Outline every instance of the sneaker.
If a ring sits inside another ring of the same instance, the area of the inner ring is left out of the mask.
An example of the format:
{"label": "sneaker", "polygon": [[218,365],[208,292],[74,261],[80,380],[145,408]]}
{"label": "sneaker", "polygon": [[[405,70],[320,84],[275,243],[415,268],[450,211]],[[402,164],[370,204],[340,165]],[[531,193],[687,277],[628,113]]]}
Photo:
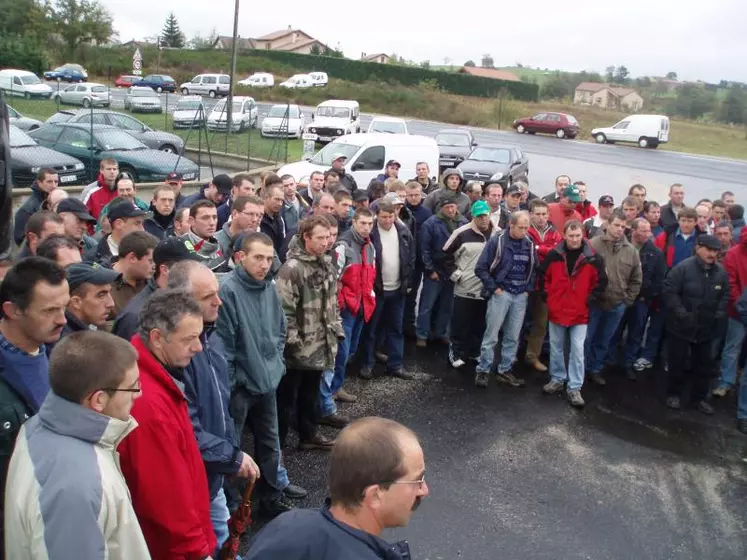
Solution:
{"label": "sneaker", "polygon": [[626,376],[628,380],[635,381],[637,380],[637,376],[636,372],[632,366],[627,366],[626,369]]}
{"label": "sneaker", "polygon": [[542,389],[543,393],[550,395],[555,394],[562,390],[564,386],[564,383],[553,380],[544,385]]}
{"label": "sneaker", "polygon": [[466,365],[466,362],[460,358],[453,359],[451,358],[450,357],[449,361],[452,368],[458,369]]}
{"label": "sneaker", "polygon": [[426,348],[427,346],[427,340],[423,339],[417,339],[416,346],[416,347],[421,348]]}
{"label": "sneaker", "polygon": [[596,384],[601,386],[605,386],[606,385],[606,381],[604,377],[600,373],[596,372],[598,373],[593,373],[589,375],[589,379]]}
{"label": "sneaker", "polygon": [[738,419],[737,422],[737,429],[741,432],[745,434],[747,434],[747,419]]}
{"label": "sneaker", "polygon": [[714,414],[714,408],[708,402],[704,401],[700,401],[698,404],[698,410],[702,413],[709,416]]}
{"label": "sneaker", "polygon": [[571,406],[581,408],[585,406],[585,402],[581,394],[580,390],[574,391],[568,391],[568,398]]}
{"label": "sneaker", "polygon": [[350,420],[344,416],[338,413],[335,413],[319,418],[318,423],[324,425],[339,429],[345,428],[350,422]]}
{"label": "sneaker", "polygon": [[487,388],[489,383],[489,377],[488,373],[478,372],[475,375],[475,386],[483,388]]}
{"label": "sneaker", "polygon": [[372,368],[367,366],[363,366],[359,371],[358,375],[360,378],[369,380],[373,378]]}
{"label": "sneaker", "polygon": [[358,397],[349,393],[341,387],[335,395],[335,400],[342,403],[354,403],[358,401]]}
{"label": "sneaker", "polygon": [[399,368],[399,369],[387,371],[390,376],[399,378],[405,380],[412,380],[414,377],[414,375],[403,368]]}
{"label": "sneaker", "polygon": [[289,484],[286,488],[283,489],[283,494],[286,498],[293,499],[301,499],[305,498],[308,494],[307,490],[297,485],[293,484]]}
{"label": "sneaker", "polygon": [[496,378],[499,382],[506,383],[513,387],[522,388],[526,386],[525,380],[520,378],[515,377],[512,371],[508,371],[500,374],[500,372],[496,374]]}
{"label": "sneaker", "polygon": [[382,364],[386,364],[388,360],[388,355],[380,351],[376,351],[378,352],[375,352],[375,357],[376,361]]}
{"label": "sneaker", "polygon": [[536,358],[532,358],[534,359],[530,359],[526,360],[526,364],[528,365],[537,371],[542,372],[547,372],[548,370],[547,366],[546,366]]}
{"label": "sneaker", "polygon": [[725,397],[728,393],[729,389],[725,387],[718,387],[712,391],[712,396],[721,398]]}
{"label": "sneaker", "polygon": [[272,519],[283,513],[293,510],[294,508],[293,504],[287,501],[284,496],[281,495],[277,500],[270,502],[261,501],[259,505],[259,511],[260,515],[266,518]]}
{"label": "sneaker", "polygon": [[334,446],[335,440],[330,440],[323,436],[317,434],[308,440],[300,441],[298,446],[299,450],[324,450],[329,451]]}
{"label": "sneaker", "polygon": [[679,397],[669,397],[666,401],[666,406],[674,410],[680,410],[681,408],[681,401]]}
{"label": "sneaker", "polygon": [[653,363],[648,360],[644,358],[638,358],[633,365],[633,369],[638,372],[643,371],[647,369],[651,369],[653,367]]}

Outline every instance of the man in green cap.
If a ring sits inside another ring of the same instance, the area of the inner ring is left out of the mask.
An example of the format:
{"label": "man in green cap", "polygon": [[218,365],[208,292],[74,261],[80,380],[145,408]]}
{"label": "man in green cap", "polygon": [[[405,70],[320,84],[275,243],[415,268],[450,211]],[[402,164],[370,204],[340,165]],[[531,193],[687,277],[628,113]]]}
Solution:
{"label": "man in green cap", "polygon": [[565,187],[560,193],[558,202],[549,203],[549,221],[557,231],[564,231],[565,224],[569,221],[574,220],[581,222],[583,221],[582,217],[579,212],[575,209],[577,204],[582,201],[582,197],[578,188],[574,183]]}
{"label": "man in green cap", "polygon": [[446,268],[454,285],[453,308],[450,325],[450,336],[449,359],[450,365],[455,368],[462,368],[468,359],[477,360],[480,352],[480,343],[484,333],[487,302],[481,295],[482,283],[475,273],[475,266],[487,241],[493,233],[493,225],[490,218],[490,208],[487,202],[480,200],[473,203],[471,207],[472,220],[454,231],[443,247],[446,258]]}

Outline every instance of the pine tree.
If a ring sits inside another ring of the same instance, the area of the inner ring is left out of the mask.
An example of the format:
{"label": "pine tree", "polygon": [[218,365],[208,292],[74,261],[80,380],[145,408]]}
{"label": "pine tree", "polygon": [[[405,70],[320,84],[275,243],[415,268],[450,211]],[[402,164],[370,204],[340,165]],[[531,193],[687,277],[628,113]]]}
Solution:
{"label": "pine tree", "polygon": [[160,38],[162,47],[183,48],[185,44],[185,38],[179,27],[175,14],[172,12],[168,16]]}

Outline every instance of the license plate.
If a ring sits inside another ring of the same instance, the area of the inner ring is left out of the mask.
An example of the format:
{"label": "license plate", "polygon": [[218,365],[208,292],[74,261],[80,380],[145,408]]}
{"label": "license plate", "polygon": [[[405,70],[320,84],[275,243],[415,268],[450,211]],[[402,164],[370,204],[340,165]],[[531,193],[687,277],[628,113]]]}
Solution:
{"label": "license plate", "polygon": [[318,139],[320,141],[331,141],[335,138],[327,136],[326,136],[319,136]]}
{"label": "license plate", "polygon": [[77,175],[66,175],[60,177],[60,182],[65,183],[69,183],[73,182],[77,179]]}
{"label": "license plate", "polygon": [[183,175],[184,180],[191,180],[195,179],[196,175],[197,174],[192,173],[188,173]]}
{"label": "license plate", "polygon": [[[313,133],[303,133],[302,138],[304,140],[308,140],[315,141],[318,139],[318,135]],[[273,129],[273,131],[277,131],[277,129]]]}

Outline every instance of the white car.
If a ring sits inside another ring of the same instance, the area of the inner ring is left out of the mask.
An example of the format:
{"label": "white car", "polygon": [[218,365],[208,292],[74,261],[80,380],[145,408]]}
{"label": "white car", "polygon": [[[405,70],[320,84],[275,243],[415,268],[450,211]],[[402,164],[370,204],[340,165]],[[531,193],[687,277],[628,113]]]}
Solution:
{"label": "white car", "polygon": [[[233,98],[232,123],[231,132],[242,132],[247,129],[252,128],[257,126],[258,118],[258,109],[255,100],[251,97],[238,96]],[[207,123],[207,128],[211,130],[220,131],[227,131],[227,99],[222,99],[215,105],[208,118]]]}
{"label": "white car", "polygon": [[212,98],[228,95],[230,87],[230,77],[226,74],[201,74],[196,76],[189,82],[184,83],[179,86],[179,89],[183,95],[206,95]]}
{"label": "white car", "polygon": [[642,148],[657,148],[659,144],[667,143],[669,139],[670,123],[668,116],[658,115],[631,115],[610,127],[592,129],[591,134],[599,144],[623,142],[635,143]]}
{"label": "white car", "polygon": [[270,87],[274,86],[274,78],[272,74],[262,72],[258,72],[244,79],[237,82],[240,85],[251,87]]}
{"label": "white car", "polygon": [[280,87],[296,89],[300,89],[309,88],[314,85],[312,78],[307,74],[298,74],[293,76],[287,80],[279,84]]}
{"label": "white car", "polygon": [[178,99],[177,103],[172,115],[172,121],[174,129],[181,128],[186,128],[199,127],[204,124],[208,114],[203,104],[202,96],[192,95],[190,96],[184,96]]}
{"label": "white car", "polygon": [[0,90],[8,95],[24,97],[27,99],[34,98],[51,98],[53,91],[51,87],[40,80],[39,77],[31,72],[23,70],[8,69],[4,70],[0,70]]}
{"label": "white car", "polygon": [[301,138],[305,125],[305,118],[299,106],[294,104],[278,104],[271,107],[267,115],[263,120],[261,127],[261,137],[268,137],[273,136],[286,137]]}
{"label": "white car", "polygon": [[128,91],[124,100],[124,108],[133,112],[152,112],[163,113],[162,103],[160,96],[149,87],[132,86]]}
{"label": "white car", "polygon": [[404,119],[391,117],[374,117],[369,126],[367,132],[372,133],[409,134],[407,125]]}
{"label": "white car", "polygon": [[328,85],[328,76],[326,72],[311,72],[309,75],[313,81],[313,85],[317,87],[322,87]]}

